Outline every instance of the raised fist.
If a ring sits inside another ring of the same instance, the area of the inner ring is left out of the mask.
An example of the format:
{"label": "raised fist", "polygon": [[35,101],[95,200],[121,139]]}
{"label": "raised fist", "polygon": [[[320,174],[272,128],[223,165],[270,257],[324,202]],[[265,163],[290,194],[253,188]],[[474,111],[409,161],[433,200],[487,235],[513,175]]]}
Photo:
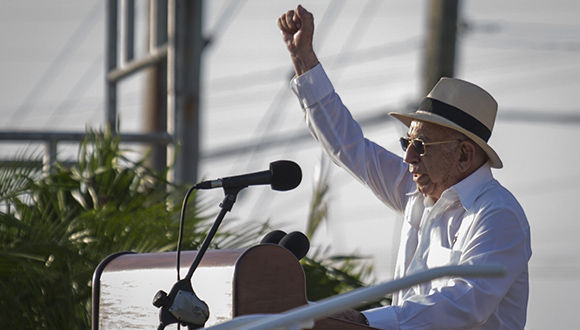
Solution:
{"label": "raised fist", "polygon": [[314,16],[300,5],[294,10],[290,10],[282,15],[278,19],[278,26],[282,33],[283,39],[292,58],[297,74],[299,75],[307,71],[316,65],[318,61],[313,50]]}

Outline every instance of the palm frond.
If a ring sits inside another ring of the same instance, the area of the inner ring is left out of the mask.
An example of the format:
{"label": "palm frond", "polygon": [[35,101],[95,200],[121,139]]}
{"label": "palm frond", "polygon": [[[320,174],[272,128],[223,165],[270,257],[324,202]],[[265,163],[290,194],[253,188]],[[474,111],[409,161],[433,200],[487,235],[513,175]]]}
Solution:
{"label": "palm frond", "polygon": [[323,154],[321,157],[320,163],[315,170],[315,183],[311,200],[310,205],[306,228],[306,235],[309,237],[313,237],[320,225],[328,216],[328,196],[330,188],[328,181],[328,177],[330,170],[330,165],[327,157]]}

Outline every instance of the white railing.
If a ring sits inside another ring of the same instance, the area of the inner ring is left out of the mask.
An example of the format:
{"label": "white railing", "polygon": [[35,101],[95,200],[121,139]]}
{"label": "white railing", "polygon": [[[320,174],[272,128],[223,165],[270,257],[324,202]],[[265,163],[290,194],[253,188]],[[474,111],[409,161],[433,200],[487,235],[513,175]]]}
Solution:
{"label": "white railing", "polygon": [[318,302],[298,307],[279,314],[256,314],[237,317],[227,322],[208,328],[214,330],[238,329],[242,328],[250,330],[267,329],[299,329],[312,328],[315,321],[335,314],[350,308],[354,308],[379,299],[390,293],[441,277],[455,276],[470,277],[499,277],[505,275],[505,267],[498,265],[462,265],[460,266],[447,266],[435,268],[399,279],[368,287],[356,289],[350,292],[325,299]]}

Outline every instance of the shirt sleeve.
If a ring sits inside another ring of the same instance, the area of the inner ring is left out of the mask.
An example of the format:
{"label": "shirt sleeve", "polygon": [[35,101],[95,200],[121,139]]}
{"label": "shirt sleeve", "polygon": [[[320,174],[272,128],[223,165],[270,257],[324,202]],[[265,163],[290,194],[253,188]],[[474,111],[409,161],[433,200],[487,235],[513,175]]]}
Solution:
{"label": "shirt sleeve", "polygon": [[353,118],[335,91],[320,62],[318,65],[303,75],[294,78],[291,83],[292,90],[296,94],[305,113],[307,125],[313,135],[321,144],[332,160],[370,188],[382,201],[396,210],[403,212],[407,199],[406,193],[413,190],[413,183],[407,166],[400,157],[388,151],[365,138],[360,127]]}
{"label": "shirt sleeve", "polygon": [[[404,301],[401,305],[381,307],[363,312],[372,326],[383,329],[408,329],[473,328],[483,324],[496,328],[523,328],[524,324],[514,325],[501,324],[501,320],[491,317],[500,309],[514,307],[500,304],[521,301],[521,297],[516,297],[512,295],[528,295],[527,281],[522,278],[527,277],[527,263],[531,255],[529,244],[529,231],[522,227],[519,216],[510,210],[495,210],[482,217],[475,227],[461,257],[460,264],[498,264],[505,267],[506,275],[502,277],[488,278],[467,278],[455,277],[449,279],[446,286],[433,290],[427,295],[416,295]],[[521,315],[511,315],[515,320]]]}

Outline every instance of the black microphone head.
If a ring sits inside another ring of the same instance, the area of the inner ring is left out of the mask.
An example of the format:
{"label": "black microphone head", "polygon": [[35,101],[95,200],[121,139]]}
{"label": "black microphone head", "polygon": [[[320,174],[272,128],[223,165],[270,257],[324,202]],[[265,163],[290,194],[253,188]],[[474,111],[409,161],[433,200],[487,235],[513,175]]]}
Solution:
{"label": "black microphone head", "polygon": [[278,244],[283,237],[286,236],[287,233],[281,230],[275,230],[271,232],[267,234],[266,234],[260,242],[260,244],[272,243],[273,244]]}
{"label": "black microphone head", "polygon": [[283,246],[294,254],[298,260],[302,259],[307,253],[309,249],[310,245],[308,238],[301,232],[296,231],[290,233],[285,236],[280,240],[279,245]]}
{"label": "black microphone head", "polygon": [[271,185],[272,189],[282,191],[290,190],[296,188],[300,183],[302,178],[302,174],[301,169],[298,164],[294,162],[286,160],[281,160],[270,163],[270,170],[272,174],[271,181]]}

